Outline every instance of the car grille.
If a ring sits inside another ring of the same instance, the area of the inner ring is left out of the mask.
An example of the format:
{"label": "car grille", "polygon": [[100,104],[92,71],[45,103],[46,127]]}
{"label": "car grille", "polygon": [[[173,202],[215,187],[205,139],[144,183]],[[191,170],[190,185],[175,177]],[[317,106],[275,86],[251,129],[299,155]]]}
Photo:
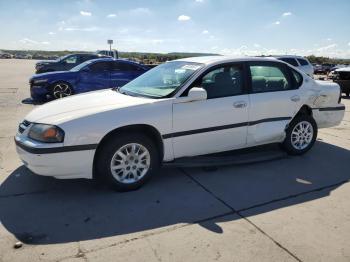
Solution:
{"label": "car grille", "polygon": [[27,127],[31,124],[29,121],[24,120],[23,122],[19,124],[18,131],[19,133],[23,133]]}

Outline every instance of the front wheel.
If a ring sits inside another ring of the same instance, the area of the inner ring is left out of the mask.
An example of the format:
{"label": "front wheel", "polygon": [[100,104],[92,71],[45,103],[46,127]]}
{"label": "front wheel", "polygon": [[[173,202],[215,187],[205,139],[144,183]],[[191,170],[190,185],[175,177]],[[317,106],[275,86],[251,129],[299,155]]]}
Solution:
{"label": "front wheel", "polygon": [[160,164],[159,153],[153,141],[147,136],[140,134],[120,134],[115,138],[110,140],[102,146],[97,157],[96,166],[97,175],[104,177],[106,181],[118,191],[128,191],[137,189],[145,183],[158,171]]}
{"label": "front wheel", "polygon": [[54,99],[58,99],[66,97],[72,95],[73,93],[72,87],[67,83],[63,82],[59,82],[59,83],[54,84],[52,88],[51,94]]}
{"label": "front wheel", "polygon": [[286,131],[286,137],[282,145],[283,149],[290,155],[300,155],[305,153],[310,150],[315,142],[317,135],[318,130],[317,125],[315,121],[311,116],[307,115],[300,115],[293,119],[289,125]]}

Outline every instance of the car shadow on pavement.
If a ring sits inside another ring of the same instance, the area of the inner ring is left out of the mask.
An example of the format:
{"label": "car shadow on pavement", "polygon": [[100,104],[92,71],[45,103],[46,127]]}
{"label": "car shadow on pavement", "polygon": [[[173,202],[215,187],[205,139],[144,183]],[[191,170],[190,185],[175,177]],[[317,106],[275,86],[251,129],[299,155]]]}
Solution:
{"label": "car shadow on pavement", "polygon": [[184,223],[198,223],[209,230],[218,233],[223,233],[217,222],[237,219],[241,216],[229,216],[236,211],[244,211],[251,216],[325,197],[343,183],[347,182],[350,178],[348,170],[350,151],[340,147],[318,141],[311,152],[303,156],[294,157],[262,163],[238,166],[222,167],[215,171],[207,172],[199,168],[183,169],[163,168],[162,172],[140,190],[124,193],[116,192],[87,180],[60,180],[34,175],[23,166],[16,169],[0,186],[0,220],[3,226],[19,240],[29,244],[48,244],[99,239],[105,237],[118,236],[136,233],[141,234],[147,230],[155,230]]}

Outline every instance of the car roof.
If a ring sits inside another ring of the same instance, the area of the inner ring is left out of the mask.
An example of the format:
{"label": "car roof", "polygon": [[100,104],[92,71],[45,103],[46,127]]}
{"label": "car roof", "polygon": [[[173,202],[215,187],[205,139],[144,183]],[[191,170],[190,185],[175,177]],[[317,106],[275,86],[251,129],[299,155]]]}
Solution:
{"label": "car roof", "polygon": [[136,62],[124,59],[117,59],[110,57],[105,56],[105,57],[98,58],[89,60],[89,61],[94,62],[111,61],[121,62],[134,64],[136,65],[143,66],[143,65]]}
{"label": "car roof", "polygon": [[281,58],[289,58],[302,59],[306,59],[305,57],[294,55],[273,55],[270,57]]}
{"label": "car roof", "polygon": [[247,57],[249,56],[244,57],[224,56],[216,55],[218,56],[208,56],[194,57],[186,58],[175,60],[173,61],[180,61],[189,62],[200,63],[208,65],[216,63],[234,62],[255,61],[277,61],[277,59],[273,57]]}
{"label": "car roof", "polygon": [[350,72],[350,67],[342,67],[344,68],[339,68],[334,71],[341,72]]}

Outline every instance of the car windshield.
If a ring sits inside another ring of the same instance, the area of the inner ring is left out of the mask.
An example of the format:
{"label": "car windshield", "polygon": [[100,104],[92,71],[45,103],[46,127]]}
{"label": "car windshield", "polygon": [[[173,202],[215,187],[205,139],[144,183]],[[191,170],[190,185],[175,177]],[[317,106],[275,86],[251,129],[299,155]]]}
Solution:
{"label": "car windshield", "polygon": [[203,67],[203,64],[191,62],[181,61],[175,61],[171,62],[167,62],[156,67],[148,71],[119,89],[120,92],[131,95],[151,97],[156,98],[160,98],[165,97],[169,95],[184,84],[196,71]]}
{"label": "car windshield", "polygon": [[87,60],[89,61],[86,61],[76,66],[69,70],[75,72],[79,71],[84,67],[90,64],[91,62],[92,64],[92,60]]}
{"label": "car windshield", "polygon": [[63,56],[56,59],[57,62],[61,61],[68,57],[69,56],[71,55],[69,54],[64,56]]}

